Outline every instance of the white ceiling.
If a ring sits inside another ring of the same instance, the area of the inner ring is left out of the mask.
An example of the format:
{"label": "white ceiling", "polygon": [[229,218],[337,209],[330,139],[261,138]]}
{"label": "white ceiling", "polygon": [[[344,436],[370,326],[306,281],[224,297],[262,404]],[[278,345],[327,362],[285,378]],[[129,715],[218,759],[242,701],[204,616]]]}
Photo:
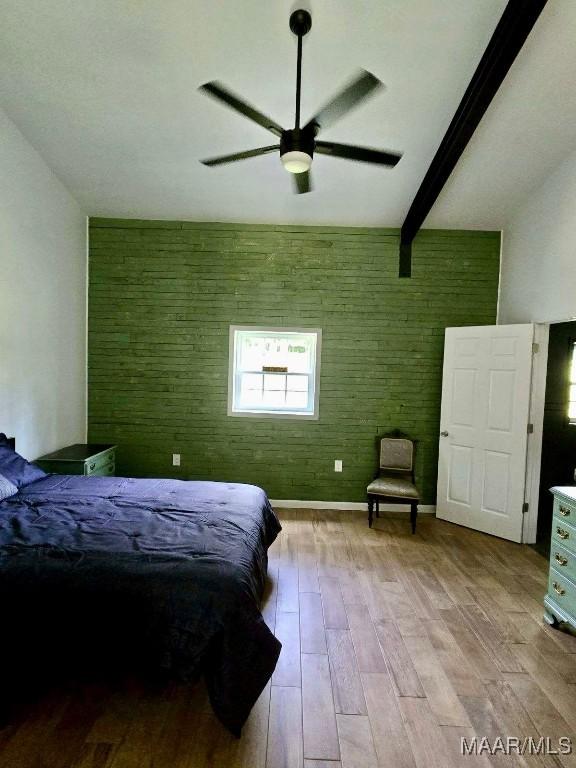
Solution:
{"label": "white ceiling", "polygon": [[428,227],[458,227],[470,225],[476,228],[503,228],[513,212],[576,146],[576,2],[572,0],[549,0],[541,15],[426,221]]}
{"label": "white ceiling", "polygon": [[[202,167],[198,159],[274,143],[274,136],[196,91],[201,83],[217,78],[288,128],[293,122],[296,44],[287,24],[291,10],[307,3],[273,0],[0,0],[0,104],[91,215],[174,219],[389,226],[400,225],[507,1],[501,0],[313,0],[313,29],[304,41],[303,118],[307,118],[362,66],[381,78],[388,88],[321,135],[324,139],[404,151],[402,162],[392,170],[321,156],[314,158],[314,193],[293,196],[289,177],[274,154],[219,168]],[[576,93],[572,81],[576,66],[576,3],[572,0],[551,0],[427,222],[428,226],[500,228],[508,214],[576,143]]]}

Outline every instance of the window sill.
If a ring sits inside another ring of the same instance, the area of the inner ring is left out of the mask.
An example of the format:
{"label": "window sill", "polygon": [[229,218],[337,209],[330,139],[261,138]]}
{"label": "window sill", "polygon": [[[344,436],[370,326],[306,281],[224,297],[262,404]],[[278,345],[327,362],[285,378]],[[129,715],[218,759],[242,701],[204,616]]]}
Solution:
{"label": "window sill", "polygon": [[319,414],[299,413],[286,413],[263,411],[235,411],[229,410],[227,415],[231,417],[275,419],[308,420],[319,420]]}

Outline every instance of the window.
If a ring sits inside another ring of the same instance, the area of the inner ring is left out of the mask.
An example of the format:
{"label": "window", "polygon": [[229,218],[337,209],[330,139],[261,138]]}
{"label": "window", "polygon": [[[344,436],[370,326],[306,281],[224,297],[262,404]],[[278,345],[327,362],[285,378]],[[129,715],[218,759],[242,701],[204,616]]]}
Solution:
{"label": "window", "polygon": [[291,417],[318,419],[318,409],[321,330],[250,327],[246,326],[230,326],[230,339],[229,405],[228,415],[255,415]]}
{"label": "window", "polygon": [[569,394],[568,415],[570,424],[576,424],[576,342],[571,342],[571,358],[569,376]]}

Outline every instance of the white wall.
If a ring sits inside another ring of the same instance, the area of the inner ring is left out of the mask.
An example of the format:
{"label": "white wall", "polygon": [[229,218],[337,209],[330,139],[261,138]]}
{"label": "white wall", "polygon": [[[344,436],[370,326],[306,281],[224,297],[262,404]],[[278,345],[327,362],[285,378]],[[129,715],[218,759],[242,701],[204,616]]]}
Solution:
{"label": "white wall", "polygon": [[0,430],[16,437],[18,450],[28,458],[35,458],[45,452],[85,439],[86,417],[86,218],[80,207],[2,110],[0,110]]}
{"label": "white wall", "polygon": [[499,313],[499,322],[508,323],[537,321],[545,322],[567,320],[576,317],[576,151],[567,157],[546,180],[514,213],[503,232],[502,266]]}

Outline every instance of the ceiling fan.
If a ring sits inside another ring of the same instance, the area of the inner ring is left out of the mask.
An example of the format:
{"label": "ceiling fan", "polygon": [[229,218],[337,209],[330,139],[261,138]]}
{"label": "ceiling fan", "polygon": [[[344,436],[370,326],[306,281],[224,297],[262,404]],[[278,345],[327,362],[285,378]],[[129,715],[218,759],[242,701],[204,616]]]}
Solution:
{"label": "ceiling fan", "polygon": [[401,154],[369,148],[317,140],[318,133],[332,124],[383,85],[371,72],[363,71],[301,128],[300,123],[301,72],[302,58],[302,38],[311,30],[312,22],[310,13],[303,9],[292,12],[289,22],[290,29],[298,37],[295,128],[287,130],[216,81],[209,82],[201,86],[199,90],[218,100],[268,130],[280,139],[280,143],[246,151],[207,159],[202,161],[206,166],[215,166],[279,151],[284,168],[294,176],[295,191],[298,195],[312,190],[310,169],[314,153],[334,156],[352,160],[394,167],[401,158]]}

